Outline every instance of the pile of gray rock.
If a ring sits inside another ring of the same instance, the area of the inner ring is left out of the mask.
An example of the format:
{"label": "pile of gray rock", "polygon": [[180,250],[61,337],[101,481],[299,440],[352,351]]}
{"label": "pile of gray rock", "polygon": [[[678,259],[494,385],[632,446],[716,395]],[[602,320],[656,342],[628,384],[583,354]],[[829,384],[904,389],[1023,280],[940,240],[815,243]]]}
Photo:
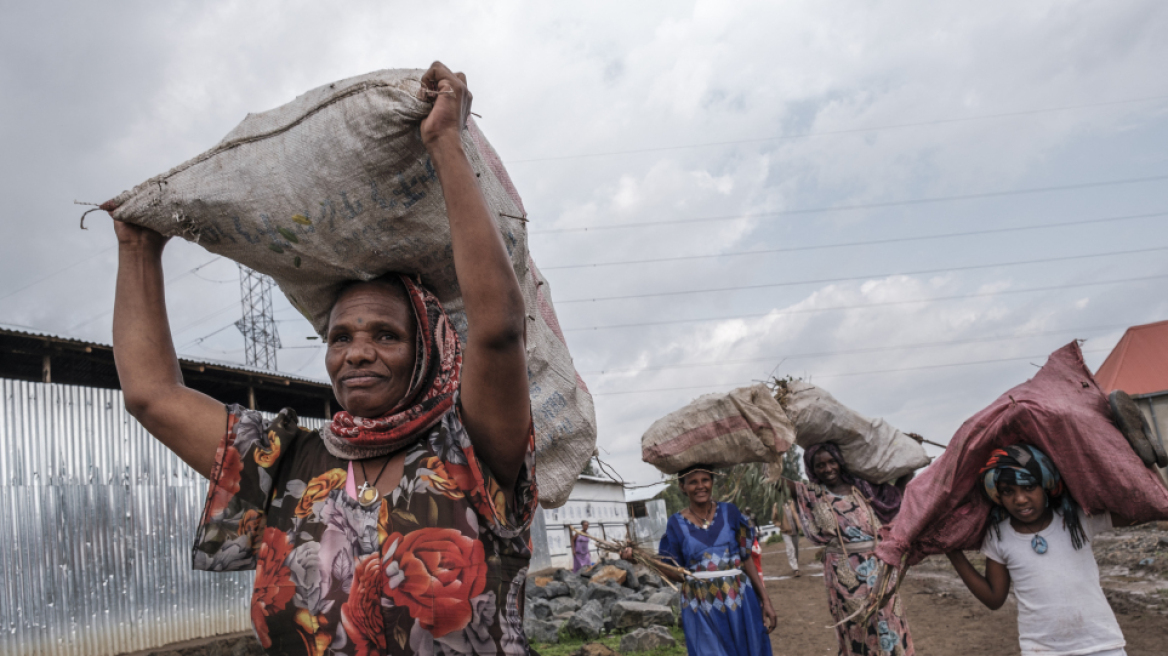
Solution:
{"label": "pile of gray rock", "polygon": [[667,627],[675,626],[680,600],[679,593],[673,589],[655,572],[622,560],[605,561],[581,570],[578,574],[565,569],[541,572],[528,577],[526,585],[525,632],[529,641],[542,644],[558,643],[561,633],[571,638],[593,640],[604,634],[614,632],[624,633],[620,645],[620,651],[626,653],[646,650],[675,643]]}

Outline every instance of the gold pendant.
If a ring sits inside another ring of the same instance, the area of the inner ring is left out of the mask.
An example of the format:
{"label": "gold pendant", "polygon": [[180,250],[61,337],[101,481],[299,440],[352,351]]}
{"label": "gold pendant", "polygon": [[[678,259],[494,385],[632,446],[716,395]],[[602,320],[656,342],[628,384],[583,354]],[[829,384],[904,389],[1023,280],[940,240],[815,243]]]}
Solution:
{"label": "gold pendant", "polygon": [[378,490],[374,487],[369,485],[367,480],[358,491],[358,502],[364,507],[368,507],[379,501],[380,497]]}

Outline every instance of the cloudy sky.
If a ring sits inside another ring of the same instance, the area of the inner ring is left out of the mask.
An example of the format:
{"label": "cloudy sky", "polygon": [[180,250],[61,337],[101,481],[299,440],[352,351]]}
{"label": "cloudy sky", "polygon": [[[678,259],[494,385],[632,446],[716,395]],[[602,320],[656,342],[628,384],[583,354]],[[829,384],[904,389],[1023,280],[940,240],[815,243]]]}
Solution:
{"label": "cloudy sky", "polygon": [[[942,3],[924,1],[543,3],[67,2],[0,3],[1,171],[0,323],[108,343],[116,254],[108,217],[93,213],[82,232],[74,200],[100,202],[212,146],[248,113],[276,107],[311,87],[381,68],[424,67],[437,58],[467,73],[481,126],[506,161],[530,214],[532,253],[548,277],[576,364],[595,395],[602,457],[628,479],[649,483],[658,475],[639,458],[639,437],[655,419],[701,395],[782,374],[811,378],[860,411],[945,443],[964,419],[1031,374],[1049,351],[1080,337],[1090,366],[1097,367],[1128,325],[1168,319],[1168,77],[1168,4],[1151,0]],[[187,243],[172,243],[166,254],[172,324],[183,356],[242,362],[237,267]],[[307,324],[280,297],[281,370],[324,379],[323,358]]]}

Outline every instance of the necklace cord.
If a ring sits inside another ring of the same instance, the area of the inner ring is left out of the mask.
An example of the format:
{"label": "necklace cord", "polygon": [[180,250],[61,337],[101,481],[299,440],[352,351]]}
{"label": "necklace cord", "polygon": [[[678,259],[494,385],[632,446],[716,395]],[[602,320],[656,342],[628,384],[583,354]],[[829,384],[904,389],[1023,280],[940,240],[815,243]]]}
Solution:
{"label": "necklace cord", "polygon": [[[698,522],[703,525],[703,529],[708,528],[716,515],[717,508],[717,504],[718,503],[711,501],[712,513],[711,511],[709,519],[701,518]],[[688,509],[694,517],[695,519],[699,519],[699,517],[691,505]]]}
{"label": "necklace cord", "polygon": [[[377,475],[373,481],[372,487],[376,489],[377,484],[392,458],[392,456],[385,461]],[[364,464],[364,460],[359,460],[358,463],[360,465],[365,486],[369,483]]]}

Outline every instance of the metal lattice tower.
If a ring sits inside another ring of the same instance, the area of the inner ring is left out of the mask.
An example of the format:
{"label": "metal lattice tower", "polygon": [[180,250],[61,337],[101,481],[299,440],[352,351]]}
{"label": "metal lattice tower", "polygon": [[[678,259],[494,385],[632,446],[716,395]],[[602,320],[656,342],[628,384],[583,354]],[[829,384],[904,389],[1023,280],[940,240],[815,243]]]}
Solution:
{"label": "metal lattice tower", "polygon": [[239,264],[243,317],[234,323],[244,336],[246,364],[270,371],[277,371],[277,351],[281,346],[272,307],[272,290],[275,285],[272,278]]}

